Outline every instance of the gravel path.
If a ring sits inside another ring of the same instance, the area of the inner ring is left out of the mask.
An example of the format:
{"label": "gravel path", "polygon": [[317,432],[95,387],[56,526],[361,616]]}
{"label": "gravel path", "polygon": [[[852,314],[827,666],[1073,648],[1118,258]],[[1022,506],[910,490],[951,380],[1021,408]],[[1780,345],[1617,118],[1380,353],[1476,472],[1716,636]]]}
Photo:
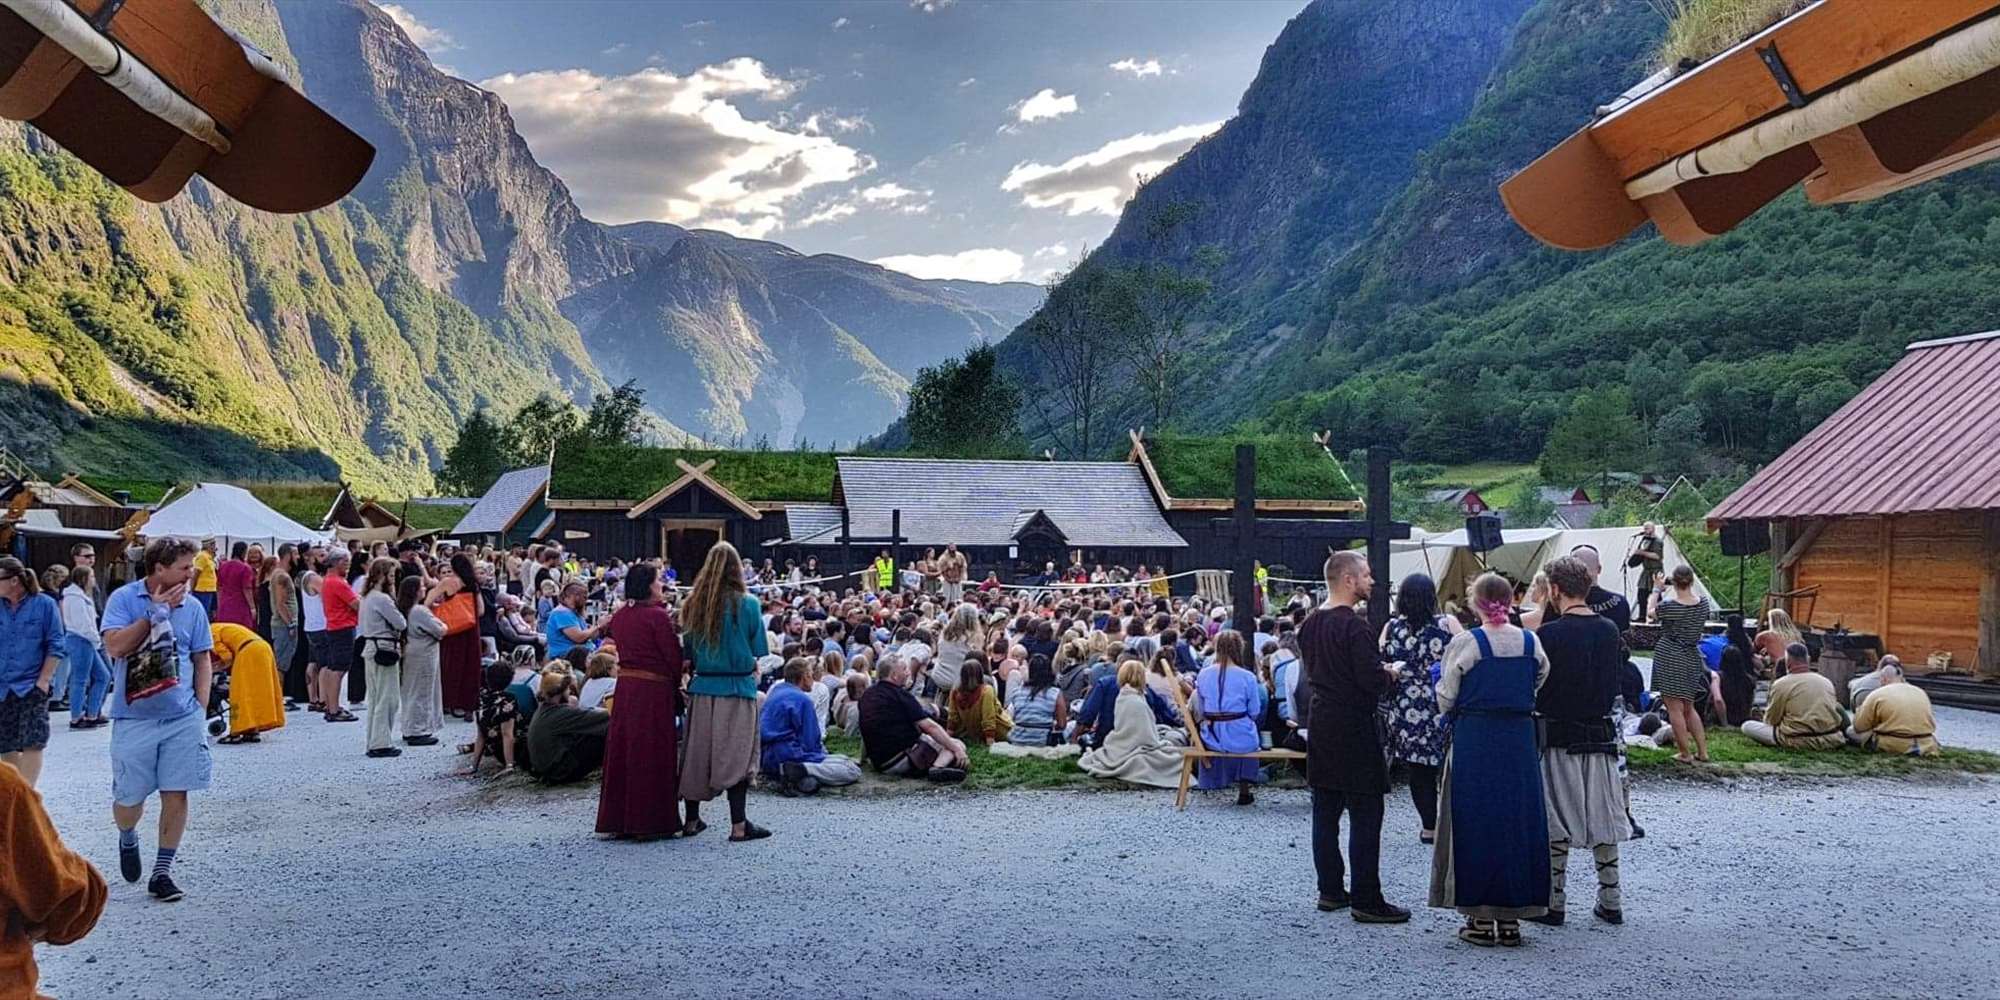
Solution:
{"label": "gravel path", "polygon": [[[954,794],[791,800],[753,793],[752,816],[779,834],[757,845],[726,844],[721,823],[697,840],[635,845],[593,839],[594,791],[448,777],[458,723],[443,746],[380,762],[363,758],[359,725],[333,726],[299,717],[261,746],[216,747],[218,788],[196,798],[192,828],[175,873],[190,897],[166,906],[118,880],[108,806],[107,731],[57,734],[43,788],[60,831],[113,878],[112,898],[95,933],[73,947],[40,949],[47,991],[63,997],[310,996],[918,996],[1293,997],[1316,994],[1599,997],[1666,990],[1676,995],[1786,994],[1811,981],[1816,996],[1992,996],[2000,953],[1970,944],[2000,906],[1989,850],[2000,801],[2000,781],[1642,783],[1635,808],[1652,836],[1628,847],[1623,868],[1627,925],[1611,929],[1588,918],[1588,890],[1565,929],[1530,927],[1525,948],[1487,953],[1454,940],[1455,914],[1419,909],[1410,925],[1378,929],[1314,911],[1306,794],[1273,790],[1248,810],[1208,797],[1176,815],[1169,792]],[[1428,863],[1407,798],[1391,799],[1383,868],[1392,899],[1421,905]],[[2000,715],[1943,721],[1963,743],[1974,728],[1996,743]],[[1578,854],[1571,870],[1589,883],[1589,856]],[[141,829],[150,863],[151,817]]]}

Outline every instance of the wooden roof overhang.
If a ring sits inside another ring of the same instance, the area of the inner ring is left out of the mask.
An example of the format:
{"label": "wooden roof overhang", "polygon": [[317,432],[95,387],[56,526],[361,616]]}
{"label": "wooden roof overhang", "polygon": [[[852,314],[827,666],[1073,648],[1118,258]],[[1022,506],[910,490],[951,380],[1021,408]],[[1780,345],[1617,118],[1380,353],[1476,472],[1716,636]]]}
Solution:
{"label": "wooden roof overhang", "polygon": [[1588,250],[1612,245],[1649,220],[1670,243],[1695,244],[1727,231],[1801,181],[1814,204],[1866,201],[2000,156],[2000,18],[2000,0],[1819,0],[1702,64],[1663,82],[1664,73],[1621,95],[1594,120],[1504,182],[1499,192],[1511,216],[1532,236],[1559,249]]}
{"label": "wooden roof overhang", "polygon": [[376,154],[372,145],[306,98],[273,61],[215,22],[195,0],[0,0],[0,117],[27,121],[115,183],[148,201],[163,202],[177,194],[196,173],[253,209],[282,213],[308,212],[340,199],[360,182]]}

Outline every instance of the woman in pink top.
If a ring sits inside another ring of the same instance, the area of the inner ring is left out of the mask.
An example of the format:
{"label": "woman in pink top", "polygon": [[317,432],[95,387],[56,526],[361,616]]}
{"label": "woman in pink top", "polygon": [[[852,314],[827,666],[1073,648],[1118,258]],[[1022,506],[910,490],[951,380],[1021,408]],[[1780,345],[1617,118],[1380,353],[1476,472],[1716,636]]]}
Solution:
{"label": "woman in pink top", "polygon": [[240,625],[254,630],[256,626],[255,572],[245,559],[248,548],[247,542],[237,541],[232,544],[229,558],[218,565],[216,572],[217,588],[215,621]]}

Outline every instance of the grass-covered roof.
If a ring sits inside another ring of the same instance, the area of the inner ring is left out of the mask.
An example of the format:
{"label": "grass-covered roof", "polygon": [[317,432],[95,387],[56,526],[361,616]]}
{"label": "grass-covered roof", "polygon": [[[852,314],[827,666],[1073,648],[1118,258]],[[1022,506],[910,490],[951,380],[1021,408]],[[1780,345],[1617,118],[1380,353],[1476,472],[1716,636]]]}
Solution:
{"label": "grass-covered roof", "polygon": [[1686,62],[1701,63],[1809,5],[1812,0],[1667,0],[1665,10],[1669,17],[1665,36],[1661,44],[1658,58],[1662,65],[1672,67]]}
{"label": "grass-covered roof", "polygon": [[825,452],[769,451],[735,451],[618,446],[558,449],[551,475],[550,497],[560,500],[642,500],[684,475],[675,460],[697,466],[713,458],[717,464],[706,474],[745,501],[829,501],[836,472],[835,455]]}
{"label": "grass-covered roof", "polygon": [[1234,497],[1235,445],[1247,442],[1256,446],[1256,493],[1261,500],[1353,501],[1360,499],[1343,468],[1307,434],[1203,437],[1159,433],[1146,439],[1147,454],[1167,493],[1177,500],[1214,500]]}

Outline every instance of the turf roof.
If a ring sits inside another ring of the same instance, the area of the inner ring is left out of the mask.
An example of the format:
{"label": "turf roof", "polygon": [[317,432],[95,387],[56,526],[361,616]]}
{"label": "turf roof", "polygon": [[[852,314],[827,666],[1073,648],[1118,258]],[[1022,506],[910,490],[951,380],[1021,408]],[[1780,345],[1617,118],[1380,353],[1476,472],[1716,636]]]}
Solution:
{"label": "turf roof", "polygon": [[745,501],[829,501],[836,472],[835,455],[827,452],[698,450],[621,446],[600,446],[578,449],[559,449],[552,469],[550,497],[563,500],[643,500],[684,474],[675,461],[679,459],[696,466],[713,458],[717,464],[706,474]]}
{"label": "turf roof", "polygon": [[1162,434],[1146,438],[1147,453],[1168,494],[1178,500],[1228,499],[1234,497],[1235,445],[1247,442],[1256,446],[1256,493],[1261,500],[1351,501],[1359,499],[1343,468],[1317,443],[1306,434],[1209,437]]}

